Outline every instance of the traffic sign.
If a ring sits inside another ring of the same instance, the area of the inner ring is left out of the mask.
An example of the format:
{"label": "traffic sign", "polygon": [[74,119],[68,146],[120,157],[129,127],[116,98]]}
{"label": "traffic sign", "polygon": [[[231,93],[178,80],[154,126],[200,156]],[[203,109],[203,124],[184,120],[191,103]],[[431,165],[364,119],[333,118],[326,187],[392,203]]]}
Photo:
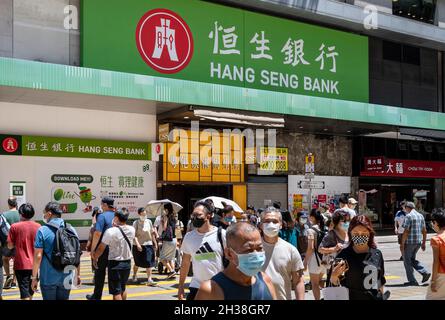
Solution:
{"label": "traffic sign", "polygon": [[315,171],[315,161],[314,157],[312,153],[309,153],[305,158],[305,173],[314,173]]}
{"label": "traffic sign", "polygon": [[325,182],[323,181],[313,181],[301,180],[303,181],[299,181],[298,184],[299,188],[304,189],[324,189],[325,187]]}

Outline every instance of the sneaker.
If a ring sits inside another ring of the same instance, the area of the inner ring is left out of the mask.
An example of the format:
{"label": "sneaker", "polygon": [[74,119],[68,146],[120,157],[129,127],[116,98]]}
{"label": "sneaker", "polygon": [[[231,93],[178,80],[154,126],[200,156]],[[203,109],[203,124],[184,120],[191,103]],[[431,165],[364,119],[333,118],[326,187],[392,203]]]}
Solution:
{"label": "sneaker", "polygon": [[402,255],[399,259],[399,261],[403,261],[403,257]]}
{"label": "sneaker", "polygon": [[88,294],[87,296],[86,294],[86,299],[89,300],[97,300],[95,299],[93,294]]}
{"label": "sneaker", "polygon": [[169,273],[167,277],[166,278],[166,279],[170,279],[175,278],[176,274],[176,273],[174,270],[173,272]]}
{"label": "sneaker", "polygon": [[158,284],[152,280],[148,280],[150,281],[147,281],[147,286],[155,287],[159,285]]}
{"label": "sneaker", "polygon": [[7,276],[4,284],[3,289],[7,290],[12,288],[11,287],[13,282],[13,275],[8,275],[10,276]]}
{"label": "sneaker", "polygon": [[12,289],[16,289],[17,288],[17,284],[14,282],[12,282],[11,285],[10,289],[11,288]]}
{"label": "sneaker", "polygon": [[418,282],[416,281],[412,282],[406,282],[405,281],[404,286],[419,286]]}
{"label": "sneaker", "polygon": [[134,282],[134,283],[138,281],[137,276],[138,275],[134,275],[132,278],[132,282]]}
{"label": "sneaker", "polygon": [[431,276],[431,273],[425,273],[424,275],[423,273],[422,282],[423,283],[424,283],[428,281]]}

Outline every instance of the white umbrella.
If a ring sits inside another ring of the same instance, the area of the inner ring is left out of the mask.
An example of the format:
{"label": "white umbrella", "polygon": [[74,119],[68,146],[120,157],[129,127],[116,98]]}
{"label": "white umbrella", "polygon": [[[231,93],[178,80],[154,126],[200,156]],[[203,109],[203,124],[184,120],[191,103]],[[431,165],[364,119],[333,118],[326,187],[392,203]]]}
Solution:
{"label": "white umbrella", "polygon": [[234,211],[240,213],[244,212],[244,211],[237,203],[232,200],[220,197],[213,196],[203,199],[202,201],[208,200],[212,200],[215,207],[219,209],[223,209],[224,207],[223,201],[226,205],[229,205],[233,207]]}
{"label": "white umbrella", "polygon": [[172,204],[173,208],[173,211],[176,213],[183,209],[183,207],[179,204],[168,199],[163,199],[165,200],[151,200],[147,205],[145,209],[151,214],[154,216],[158,216],[161,215],[163,208],[164,210],[164,205],[168,203]]}

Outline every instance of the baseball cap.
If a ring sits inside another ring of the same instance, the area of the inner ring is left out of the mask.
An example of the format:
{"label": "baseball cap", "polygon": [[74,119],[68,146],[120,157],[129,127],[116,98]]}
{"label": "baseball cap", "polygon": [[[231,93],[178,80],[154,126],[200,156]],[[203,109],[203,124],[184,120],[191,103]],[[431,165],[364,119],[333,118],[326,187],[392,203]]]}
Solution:
{"label": "baseball cap", "polygon": [[103,203],[109,206],[109,207],[113,207],[114,206],[114,202],[115,200],[113,198],[109,197],[106,197],[102,198],[102,203]]}
{"label": "baseball cap", "polygon": [[357,204],[357,200],[356,200],[353,198],[349,198],[348,201],[348,203],[355,204]]}
{"label": "baseball cap", "polygon": [[302,211],[299,213],[299,217],[302,218],[308,218],[308,213],[306,211]]}

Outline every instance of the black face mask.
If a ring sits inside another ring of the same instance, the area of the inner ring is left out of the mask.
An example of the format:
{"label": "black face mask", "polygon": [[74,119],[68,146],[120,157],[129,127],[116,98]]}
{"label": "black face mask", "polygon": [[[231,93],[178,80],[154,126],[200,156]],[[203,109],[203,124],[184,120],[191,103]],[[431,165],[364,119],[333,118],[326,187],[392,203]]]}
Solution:
{"label": "black face mask", "polygon": [[198,228],[202,227],[205,222],[205,219],[203,218],[193,218],[192,221],[193,226],[197,228]]}

